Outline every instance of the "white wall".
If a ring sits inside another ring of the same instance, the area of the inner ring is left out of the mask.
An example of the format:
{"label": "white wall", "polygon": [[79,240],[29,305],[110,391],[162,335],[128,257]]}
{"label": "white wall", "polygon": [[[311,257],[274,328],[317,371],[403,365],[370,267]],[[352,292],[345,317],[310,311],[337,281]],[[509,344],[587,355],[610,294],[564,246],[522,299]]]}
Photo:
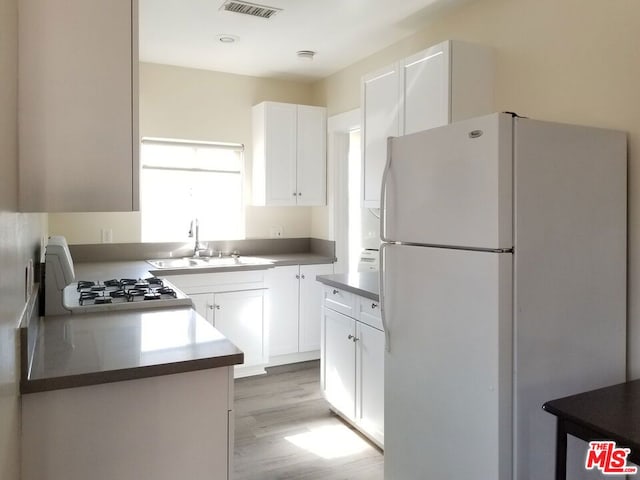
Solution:
{"label": "white wall", "polygon": [[483,0],[470,3],[439,18],[434,23],[425,23],[422,31],[317,83],[315,87],[316,100],[327,105],[330,115],[358,107],[361,75],[446,39],[459,39],[485,44],[494,48],[497,55],[495,94],[495,111],[507,110],[535,118],[619,129],[628,132],[629,151],[629,290],[628,354],[630,378],[640,378],[640,194],[640,41],[640,3],[635,0],[617,0],[605,2],[598,0]]}
{"label": "white wall", "polygon": [[[245,199],[248,204],[251,198],[251,106],[266,100],[305,104],[313,104],[312,85],[305,83],[252,77],[163,65],[141,63],[140,68],[140,136],[145,137],[159,137],[237,143],[245,144]],[[139,213],[104,213],[100,214],[53,214],[49,215],[50,233],[65,235],[70,243],[100,243],[102,227],[112,229],[114,242],[140,242]],[[307,237],[311,235],[311,209],[306,207],[255,207],[247,206],[245,218],[247,238],[268,238],[270,226],[283,226],[284,237]],[[170,201],[170,191],[166,197]]]}
{"label": "white wall", "polygon": [[0,0],[0,216],[0,478],[4,480],[20,480],[20,398],[18,392],[20,370],[17,327],[25,301],[25,268],[29,259],[39,262],[39,248],[42,236],[46,230],[46,214],[16,214],[17,202],[17,163],[18,159],[17,138],[17,0]]}

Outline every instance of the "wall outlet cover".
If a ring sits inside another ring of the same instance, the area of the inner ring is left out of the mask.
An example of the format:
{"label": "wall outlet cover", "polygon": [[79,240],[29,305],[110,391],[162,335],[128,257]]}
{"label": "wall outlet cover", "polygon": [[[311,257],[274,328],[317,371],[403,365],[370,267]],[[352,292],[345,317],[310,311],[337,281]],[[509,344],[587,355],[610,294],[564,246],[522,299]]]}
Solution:
{"label": "wall outlet cover", "polygon": [[283,226],[271,226],[270,229],[270,237],[273,238],[282,238],[283,236]]}
{"label": "wall outlet cover", "polygon": [[101,242],[104,243],[113,243],[113,230],[110,228],[104,228],[102,229],[101,230]]}

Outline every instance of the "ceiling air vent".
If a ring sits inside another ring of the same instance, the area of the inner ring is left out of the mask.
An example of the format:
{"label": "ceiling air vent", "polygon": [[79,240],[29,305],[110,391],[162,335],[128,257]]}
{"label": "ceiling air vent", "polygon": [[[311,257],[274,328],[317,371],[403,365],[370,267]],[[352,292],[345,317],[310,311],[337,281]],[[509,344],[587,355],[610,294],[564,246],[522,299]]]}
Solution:
{"label": "ceiling air vent", "polygon": [[283,9],[245,2],[234,0],[226,0],[220,9],[223,10],[248,15],[268,19]]}

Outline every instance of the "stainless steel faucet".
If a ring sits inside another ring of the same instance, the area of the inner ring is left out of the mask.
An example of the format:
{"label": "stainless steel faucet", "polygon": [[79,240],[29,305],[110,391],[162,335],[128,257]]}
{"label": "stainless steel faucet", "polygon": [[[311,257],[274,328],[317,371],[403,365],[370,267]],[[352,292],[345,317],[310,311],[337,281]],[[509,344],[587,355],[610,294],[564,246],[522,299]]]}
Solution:
{"label": "stainless steel faucet", "polygon": [[194,222],[195,224],[195,238],[193,256],[196,257],[200,256],[200,252],[207,248],[201,244],[199,240],[199,221],[196,217],[195,219],[191,221],[190,228],[188,234],[189,238],[194,238]]}

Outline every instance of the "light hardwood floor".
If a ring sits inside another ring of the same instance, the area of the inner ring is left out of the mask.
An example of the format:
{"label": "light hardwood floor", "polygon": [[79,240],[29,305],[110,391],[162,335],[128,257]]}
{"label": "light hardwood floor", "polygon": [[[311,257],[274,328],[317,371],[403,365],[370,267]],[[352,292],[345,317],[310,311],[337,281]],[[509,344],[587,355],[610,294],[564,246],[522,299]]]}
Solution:
{"label": "light hardwood floor", "polygon": [[383,455],[379,450],[356,433],[331,412],[328,404],[321,395],[319,381],[319,362],[307,362],[292,370],[287,367],[270,368],[267,375],[238,379],[235,383],[235,480],[316,480],[381,480],[383,476]]}

